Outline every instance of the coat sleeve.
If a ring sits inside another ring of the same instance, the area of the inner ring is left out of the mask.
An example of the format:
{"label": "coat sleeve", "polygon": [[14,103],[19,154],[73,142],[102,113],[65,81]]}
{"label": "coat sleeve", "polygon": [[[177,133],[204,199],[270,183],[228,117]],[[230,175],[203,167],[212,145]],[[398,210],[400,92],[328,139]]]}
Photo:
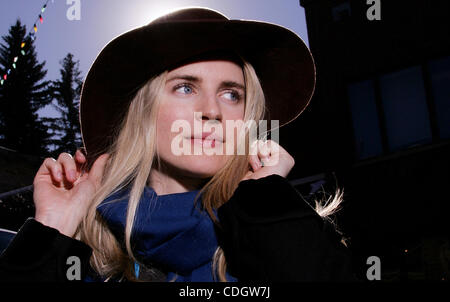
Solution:
{"label": "coat sleeve", "polygon": [[[14,282],[21,281],[68,281],[67,274],[72,281],[83,280],[89,270],[89,260],[92,250],[89,246],[82,242],[64,235],[55,229],[44,225],[32,218],[29,218],[20,229],[9,245],[0,256],[0,281]],[[69,259],[72,255],[78,257],[79,261],[73,257]]]}
{"label": "coat sleeve", "polygon": [[297,191],[284,177],[275,174],[256,180],[250,179],[241,182],[228,202],[219,207],[217,212],[221,227],[218,237],[219,243],[223,248],[228,267],[228,272],[242,281],[355,281],[354,275],[351,270],[351,258],[350,251],[340,242],[341,238],[331,223],[319,216],[315,210],[305,201]]}

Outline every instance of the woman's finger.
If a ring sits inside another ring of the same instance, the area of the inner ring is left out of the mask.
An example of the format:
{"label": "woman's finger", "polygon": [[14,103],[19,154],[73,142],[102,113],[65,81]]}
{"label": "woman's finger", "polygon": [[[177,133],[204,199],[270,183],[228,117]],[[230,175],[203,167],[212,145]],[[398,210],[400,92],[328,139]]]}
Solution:
{"label": "woman's finger", "polygon": [[48,172],[55,181],[60,182],[63,180],[62,169],[62,165],[53,158],[46,158],[43,163],[43,164],[39,170],[38,173],[43,173]]}
{"label": "woman's finger", "polygon": [[87,160],[86,157],[80,149],[78,149],[75,154],[75,159],[77,170],[77,172],[80,177],[83,176],[85,171],[84,171]]}
{"label": "woman's finger", "polygon": [[251,167],[253,171],[255,171],[259,170],[262,166],[261,161],[260,161],[258,156],[256,155],[249,155],[249,162]]}
{"label": "woman's finger", "polygon": [[260,167],[261,169],[261,163],[259,159],[258,154],[257,147],[258,141],[256,141],[250,145],[249,151],[249,155],[248,159],[251,167],[253,171],[257,171]]}
{"label": "woman's finger", "polygon": [[78,177],[77,174],[77,169],[73,156],[66,152],[64,152],[60,154],[58,158],[58,162],[60,162],[63,167],[63,170],[65,174],[68,181],[71,182],[75,182]]}
{"label": "woman's finger", "polygon": [[270,158],[270,149],[269,149],[267,141],[259,141],[258,148],[258,156],[261,162],[262,161],[264,163],[268,162]]}
{"label": "woman's finger", "polygon": [[95,185],[97,189],[100,186],[102,177],[103,177],[104,169],[106,165],[107,161],[109,157],[109,154],[105,153],[105,154],[100,155],[95,161],[90,171],[89,170],[89,175],[88,177]]}
{"label": "woman's finger", "polygon": [[86,157],[84,155],[81,151],[82,150],[78,149],[77,150],[75,154],[75,160],[80,163],[84,163],[86,161]]}
{"label": "woman's finger", "polygon": [[278,164],[280,150],[280,146],[275,142],[271,140],[266,140],[268,141],[262,142],[259,145],[258,152],[258,156],[263,166],[274,166]]}

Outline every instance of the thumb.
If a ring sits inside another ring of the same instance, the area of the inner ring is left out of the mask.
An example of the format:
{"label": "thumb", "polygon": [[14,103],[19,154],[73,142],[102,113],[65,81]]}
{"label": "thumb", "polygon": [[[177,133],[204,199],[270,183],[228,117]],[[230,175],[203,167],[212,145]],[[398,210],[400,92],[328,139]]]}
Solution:
{"label": "thumb", "polygon": [[104,153],[97,158],[92,167],[89,173],[88,179],[94,183],[96,188],[96,189],[100,186],[101,180],[103,176],[105,166],[110,155],[106,153]]}

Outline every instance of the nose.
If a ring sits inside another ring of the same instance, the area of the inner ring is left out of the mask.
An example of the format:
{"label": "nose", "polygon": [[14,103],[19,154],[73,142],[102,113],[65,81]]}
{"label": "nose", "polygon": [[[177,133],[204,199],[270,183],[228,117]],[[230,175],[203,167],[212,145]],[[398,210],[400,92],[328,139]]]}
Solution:
{"label": "nose", "polygon": [[197,115],[197,119],[206,120],[210,120],[221,121],[222,119],[222,114],[221,109],[215,97],[216,96],[209,95],[208,96],[204,96],[200,101],[196,111],[202,113]]}

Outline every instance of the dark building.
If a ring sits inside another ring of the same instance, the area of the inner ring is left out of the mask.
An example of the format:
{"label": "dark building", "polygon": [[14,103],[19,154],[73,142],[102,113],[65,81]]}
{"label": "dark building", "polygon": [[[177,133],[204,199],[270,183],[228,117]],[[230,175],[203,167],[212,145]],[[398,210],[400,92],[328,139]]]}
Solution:
{"label": "dark building", "polygon": [[[382,280],[437,280],[448,279],[449,243],[450,224],[449,213],[450,196],[446,190],[450,180],[450,1],[367,1],[299,0],[300,4],[305,10],[310,48],[316,61],[317,73],[317,86],[311,104],[300,118],[280,131],[280,141],[296,157],[296,166],[292,173],[293,178],[321,173],[334,174],[335,180],[327,190],[337,187],[344,188],[344,208],[336,218],[341,228],[350,239],[350,246],[354,254],[355,271],[364,281],[367,268],[366,260],[370,256],[378,256],[381,261]],[[376,3],[380,3],[379,20],[368,20],[373,16]]]}

